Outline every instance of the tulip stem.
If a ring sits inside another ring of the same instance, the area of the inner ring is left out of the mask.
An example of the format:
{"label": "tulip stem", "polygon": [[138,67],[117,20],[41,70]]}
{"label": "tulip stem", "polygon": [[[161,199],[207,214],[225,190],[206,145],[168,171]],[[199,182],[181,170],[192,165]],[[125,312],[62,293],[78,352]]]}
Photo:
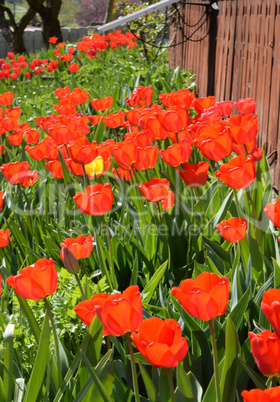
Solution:
{"label": "tulip stem", "polygon": [[242,215],[241,212],[239,203],[236,189],[233,189],[235,199],[237,211],[239,216],[240,219]]}
{"label": "tulip stem", "polygon": [[118,288],[118,286],[115,274],[113,258],[112,250],[112,246],[110,236],[109,230],[107,224],[106,224],[104,216],[102,214],[102,220],[106,235],[108,246],[109,251],[110,269],[111,267],[112,282],[110,278],[108,278],[109,283],[112,289],[113,290]]}
{"label": "tulip stem", "polygon": [[213,358],[214,372],[215,380],[216,394],[216,398],[217,402],[221,402],[222,401],[221,397],[220,388],[219,371],[218,362],[218,355],[216,342],[215,337],[212,318],[208,321],[209,325],[211,338],[212,344]]}
{"label": "tulip stem", "polygon": [[258,220],[256,210],[254,204],[254,203],[250,194],[250,192],[246,187],[246,193],[249,200],[251,204],[255,221],[255,223],[254,225],[256,229],[256,234],[259,247],[261,248],[261,240],[259,230],[259,228],[257,224]]}
{"label": "tulip stem", "polygon": [[136,402],[140,402],[139,392],[137,376],[135,360],[133,350],[129,333],[127,333],[125,334],[127,341],[128,347],[131,358],[131,364],[133,383],[135,396],[135,400]]}
{"label": "tulip stem", "polygon": [[59,387],[62,383],[62,378],[61,365],[59,349],[59,343],[57,334],[54,321],[53,315],[51,311],[50,306],[48,302],[46,297],[44,298],[43,299],[46,307],[47,313],[48,313],[52,328],[56,351],[57,369],[58,373]]}
{"label": "tulip stem", "polygon": [[273,387],[277,387],[278,385],[278,383],[276,377],[274,377],[276,376],[272,377],[272,383]]}
{"label": "tulip stem", "polygon": [[74,275],[76,279],[77,283],[81,293],[83,301],[87,300],[86,299],[81,283],[79,278],[77,274],[75,273]]}
{"label": "tulip stem", "polygon": [[168,381],[169,385],[170,393],[171,402],[175,402],[174,383],[173,385],[173,375],[172,368],[165,369],[167,370]]}

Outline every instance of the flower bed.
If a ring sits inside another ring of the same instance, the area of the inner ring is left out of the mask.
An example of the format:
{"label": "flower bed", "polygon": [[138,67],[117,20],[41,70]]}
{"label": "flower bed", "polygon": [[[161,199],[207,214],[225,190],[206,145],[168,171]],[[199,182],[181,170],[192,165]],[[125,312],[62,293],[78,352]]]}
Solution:
{"label": "flower bed", "polygon": [[[90,58],[102,39],[87,38],[72,51],[61,54],[62,45],[56,48],[58,68],[50,85],[37,74],[28,82],[23,70],[17,76],[28,94],[38,86],[38,99],[30,97],[26,104],[19,87],[9,91],[13,76],[1,80],[0,110],[1,144],[1,229],[0,233],[2,289],[1,302],[2,355],[0,363],[0,400],[84,400],[149,400],[230,401],[263,398],[276,401],[279,393],[278,380],[279,327],[278,320],[280,261],[276,227],[280,226],[278,214],[279,206],[272,194],[269,167],[261,149],[256,147],[258,126],[254,99],[217,102],[214,97],[198,98],[186,85],[192,75],[159,67],[137,66],[138,50],[120,47],[99,53],[98,58]],[[71,54],[80,69],[70,74],[61,57]],[[111,39],[122,36],[115,33],[104,38]],[[100,73],[89,77],[87,69]],[[122,59],[125,51],[129,66]]]}

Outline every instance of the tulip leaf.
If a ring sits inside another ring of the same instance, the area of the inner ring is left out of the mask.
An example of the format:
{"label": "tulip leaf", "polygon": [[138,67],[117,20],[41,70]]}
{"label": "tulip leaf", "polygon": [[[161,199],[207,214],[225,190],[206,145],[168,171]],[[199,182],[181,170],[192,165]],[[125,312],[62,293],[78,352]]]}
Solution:
{"label": "tulip leaf", "polygon": [[251,286],[249,285],[246,291],[241,298],[238,303],[232,310],[229,315],[233,323],[237,329],[238,329],[246,311],[249,302],[251,291]]}
{"label": "tulip leaf", "polygon": [[195,401],[200,402],[194,396],[191,382],[190,381],[181,364],[178,364],[176,372],[177,382],[177,388],[175,393],[176,401],[177,402],[183,402],[183,401],[187,402],[191,402]]}
{"label": "tulip leaf", "polygon": [[50,332],[49,317],[46,313],[45,316],[38,347],[38,350],[33,368],[30,378],[27,385],[27,389],[25,397],[24,402],[34,402],[38,396],[43,383],[43,381],[48,363],[50,355],[49,342],[50,344]]}
{"label": "tulip leaf", "polygon": [[223,402],[235,402],[235,396],[237,380],[238,370],[238,356],[240,352],[240,347],[237,333],[234,325],[229,315],[226,323],[225,346],[225,358],[222,375],[220,381],[220,386],[222,397]]}
{"label": "tulip leaf", "polygon": [[[98,390],[100,394],[103,399],[101,400],[108,402],[112,402],[112,400],[105,387],[99,377],[96,373],[92,368],[91,364],[82,351],[82,357],[90,375]],[[80,400],[82,399],[77,399],[77,401]]]}
{"label": "tulip leaf", "polygon": [[102,143],[104,139],[104,132],[106,131],[106,127],[102,120],[101,119],[98,125],[95,133],[94,140],[98,142],[97,143],[98,145]]}
{"label": "tulip leaf", "polygon": [[141,294],[142,298],[142,303],[144,304],[148,304],[152,297],[153,297],[155,290],[163,276],[167,267],[168,261],[167,259],[158,269],[157,269],[152,277],[148,282],[148,283],[143,290]]}
{"label": "tulip leaf", "polygon": [[40,328],[29,306],[26,300],[27,299],[25,299],[21,297],[16,294],[18,301],[28,321],[32,331],[36,339],[37,343],[39,342],[40,334]]}
{"label": "tulip leaf", "polygon": [[[215,380],[214,375],[213,375],[204,395],[203,398],[202,402],[216,401],[216,395]],[[222,374],[225,358],[225,357],[220,361],[219,366],[219,377],[220,379]]]}
{"label": "tulip leaf", "polygon": [[102,243],[100,237],[96,232],[95,234],[96,248],[99,265],[103,276],[104,276],[107,278],[109,285],[110,283],[111,291],[113,291],[114,290],[112,285],[111,278],[111,277],[107,268],[106,259],[105,261],[105,256]]}
{"label": "tulip leaf", "polygon": [[88,331],[90,336],[90,340],[87,348],[85,352],[86,357],[91,361],[91,364],[95,366],[98,363],[100,356],[102,341],[103,330],[103,326],[101,322],[97,316],[95,316],[89,327]]}
{"label": "tulip leaf", "polygon": [[6,394],[5,402],[10,402],[12,399],[12,395],[13,373],[13,347],[14,331],[15,325],[13,324],[8,324],[5,330],[3,335],[4,339],[4,349],[5,347],[3,359],[4,361],[4,372],[3,379],[4,387]]}
{"label": "tulip leaf", "polygon": [[[73,188],[70,188],[70,185],[72,181],[70,176],[69,171],[67,167],[64,159],[60,150],[61,149],[58,149],[59,157],[59,162],[60,162],[63,174],[63,178],[65,185],[66,189],[68,190],[70,195],[73,197],[75,194],[75,192]],[[69,191],[70,190],[72,191]]]}
{"label": "tulip leaf", "polygon": [[158,393],[152,380],[146,369],[144,367],[140,362],[138,362],[143,381],[148,395],[150,401],[157,402],[155,401],[160,401]]}
{"label": "tulip leaf", "polygon": [[17,378],[15,381],[15,385],[14,398],[13,402],[21,402],[24,394],[24,386],[25,382],[24,378]]}
{"label": "tulip leaf", "polygon": [[[251,236],[250,230],[248,235],[249,241],[249,245],[251,261],[251,271],[252,279],[257,282],[258,282],[260,278],[263,274],[263,257],[259,249],[258,243],[256,239]],[[250,228],[252,227],[250,221]]]}
{"label": "tulip leaf", "polygon": [[167,369],[163,367],[161,367],[159,371],[159,393],[160,401],[163,402],[171,402],[171,398],[170,391],[168,376],[168,370],[172,370],[171,369]]}
{"label": "tulip leaf", "polygon": [[218,256],[221,260],[229,265],[231,265],[231,263],[230,254],[226,251],[220,246],[216,243],[212,241],[204,236],[203,237],[202,239],[208,251],[209,250],[210,250]]}
{"label": "tulip leaf", "polygon": [[256,373],[253,369],[242,360],[240,356],[238,357],[239,361],[243,367],[254,383],[258,389],[264,390],[267,388],[265,384],[261,378]]}
{"label": "tulip leaf", "polygon": [[273,257],[272,259],[274,270],[274,288],[279,289],[280,287],[280,267],[276,260]]}
{"label": "tulip leaf", "polygon": [[203,390],[202,387],[197,379],[191,371],[187,373],[187,376],[192,386],[193,393],[195,402],[200,402],[202,399]]}
{"label": "tulip leaf", "polygon": [[[225,198],[220,208],[218,213],[210,220],[207,226],[208,228],[208,225],[213,228],[215,228],[217,224],[221,222],[225,217],[229,209],[229,207],[231,203],[233,195],[233,190],[231,190]],[[205,232],[206,233],[207,233],[206,229]]]}

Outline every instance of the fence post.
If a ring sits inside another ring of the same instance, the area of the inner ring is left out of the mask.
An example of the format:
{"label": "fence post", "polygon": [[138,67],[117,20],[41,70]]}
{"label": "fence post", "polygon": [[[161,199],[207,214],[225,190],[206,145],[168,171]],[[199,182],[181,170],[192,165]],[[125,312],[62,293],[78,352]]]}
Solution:
{"label": "fence post", "polygon": [[208,12],[209,24],[209,34],[208,57],[208,71],[207,92],[207,96],[214,95],[215,87],[215,82],[216,56],[216,52],[217,30],[217,21],[218,9],[217,11],[212,8],[210,4],[207,11]]}

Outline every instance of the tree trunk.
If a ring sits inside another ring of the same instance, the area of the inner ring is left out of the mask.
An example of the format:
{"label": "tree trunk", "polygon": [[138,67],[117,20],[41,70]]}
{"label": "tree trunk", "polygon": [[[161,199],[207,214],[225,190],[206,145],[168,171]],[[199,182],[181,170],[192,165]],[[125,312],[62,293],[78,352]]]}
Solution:
{"label": "tree trunk", "polygon": [[[16,24],[14,17],[10,9],[5,6],[5,0],[0,0],[0,31],[5,39],[9,45],[12,51],[16,53],[25,53],[26,49],[24,45],[23,37],[24,31],[28,24],[32,20],[36,13],[33,9],[29,9],[24,16],[20,20],[19,24]],[[4,14],[6,10],[10,20],[10,24],[13,28],[13,32],[10,28],[9,23]]]}
{"label": "tree trunk", "polygon": [[41,0],[27,0],[28,4],[29,4],[30,8],[34,9],[40,16],[42,20],[43,26],[43,31],[42,33],[44,42],[47,47],[49,47],[49,38],[54,36],[58,38],[58,42],[62,42],[62,34],[59,20],[58,18],[62,3],[62,0],[47,0],[46,6],[43,5]]}
{"label": "tree trunk", "polygon": [[114,17],[114,12],[113,12],[114,10],[115,0],[108,0],[108,4],[104,21],[104,25],[105,24],[109,22],[113,21]]}

